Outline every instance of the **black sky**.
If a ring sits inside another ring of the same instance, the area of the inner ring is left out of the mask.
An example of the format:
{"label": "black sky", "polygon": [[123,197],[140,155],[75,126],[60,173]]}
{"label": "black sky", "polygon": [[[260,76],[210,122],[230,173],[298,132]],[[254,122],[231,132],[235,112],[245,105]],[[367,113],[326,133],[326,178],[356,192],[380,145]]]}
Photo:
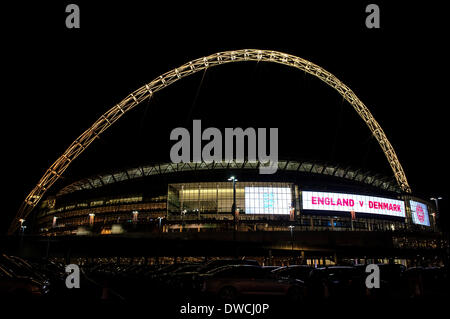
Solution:
{"label": "black sky", "polygon": [[[5,198],[1,220],[1,230],[5,229],[23,199],[44,172],[75,138],[91,125],[98,117],[132,91],[165,72],[192,59],[220,51],[247,48],[272,49],[304,57],[330,71],[351,88],[369,108],[384,130],[395,149],[414,191],[426,197],[437,194],[446,197],[447,135],[447,106],[448,32],[443,11],[435,1],[414,5],[409,2],[375,1],[381,8],[381,29],[366,29],[365,22],[367,0],[338,3],[291,1],[242,4],[238,2],[189,2],[181,5],[174,1],[156,5],[153,1],[113,3],[109,1],[55,1],[42,3],[18,3],[2,7],[2,49],[3,53],[2,120]],[[386,175],[392,174],[383,154],[363,122],[338,93],[315,78],[300,71],[265,63],[246,63],[216,68],[184,80],[158,93],[152,101],[143,104],[122,119],[74,163],[67,173],[64,182],[117,168],[151,162],[169,160],[169,132],[176,126],[192,127],[192,119],[202,119],[204,127],[278,127],[280,134],[280,158],[315,159],[367,169]],[[65,6],[76,2],[81,8],[81,29],[65,29]]]}

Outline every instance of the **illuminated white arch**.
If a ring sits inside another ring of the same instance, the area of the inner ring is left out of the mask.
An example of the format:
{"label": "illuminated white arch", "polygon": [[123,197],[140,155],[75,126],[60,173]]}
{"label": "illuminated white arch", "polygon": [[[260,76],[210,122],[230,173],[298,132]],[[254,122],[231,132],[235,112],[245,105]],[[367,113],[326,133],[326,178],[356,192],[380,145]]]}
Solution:
{"label": "illuminated white arch", "polygon": [[262,61],[282,64],[299,69],[315,76],[332,87],[348,101],[363,120],[377,140],[385,155],[391,167],[399,187],[410,194],[411,190],[402,167],[392,146],[381,127],[361,100],[356,96],[354,92],[332,74],[315,64],[299,57],[284,53],[275,51],[251,49],[242,50],[221,52],[193,60],[158,77],[135,91],[105,113],[88,129],[78,137],[60,157],[50,166],[37,184],[25,199],[10,227],[9,233],[13,233],[17,229],[20,219],[25,219],[30,212],[37,204],[45,193],[63,173],[71,163],[75,159],[103,132],[134,107],[160,90],[185,77],[214,66],[235,62],[250,61]]}

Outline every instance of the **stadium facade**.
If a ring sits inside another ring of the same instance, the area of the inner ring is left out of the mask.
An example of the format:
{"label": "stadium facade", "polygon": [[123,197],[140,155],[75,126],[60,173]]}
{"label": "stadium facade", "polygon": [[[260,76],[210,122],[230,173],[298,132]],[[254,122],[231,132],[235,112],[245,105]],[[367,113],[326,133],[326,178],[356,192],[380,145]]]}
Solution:
{"label": "stadium facade", "polygon": [[[285,264],[285,259],[297,263],[321,264],[338,263],[344,260],[366,260],[393,261],[412,266],[423,260],[443,263],[447,242],[438,228],[437,215],[433,203],[402,191],[395,180],[360,170],[323,163],[279,160],[277,173],[271,175],[259,174],[259,163],[239,162],[156,164],[135,167],[89,177],[57,187],[44,198],[31,219],[27,220],[27,232],[42,238],[51,238],[51,253],[56,256],[100,257],[145,257],[157,262],[169,255],[172,261],[178,258],[234,256],[252,256],[265,264]],[[229,180],[231,176],[236,176],[235,190],[236,208],[233,213],[233,182]],[[45,239],[40,249],[48,252],[50,243]]]}
{"label": "stadium facade", "polygon": [[[436,213],[432,203],[402,192],[393,180],[359,170],[319,163],[291,161],[280,161],[278,172],[272,175],[258,175],[259,163],[233,162],[163,164],[143,166],[91,177],[66,185],[47,197],[40,206],[35,221],[35,231],[43,235],[74,235],[84,231],[103,234],[126,231],[131,226],[155,224],[160,232],[216,232],[234,229],[238,231],[279,231],[288,230],[294,226],[296,230],[365,231],[384,231],[437,232]],[[231,176],[236,176],[236,212],[232,213],[233,197],[233,183],[227,180]]]}
{"label": "stadium facade", "polygon": [[[45,197],[29,224],[36,235],[66,242],[73,254],[77,249],[80,256],[96,256],[108,250],[108,256],[231,256],[235,254],[262,257],[264,264],[278,256],[295,256],[301,259],[295,262],[324,263],[345,258],[356,260],[370,257],[411,264],[416,257],[441,260],[447,244],[437,226],[435,206],[425,199],[403,192],[393,178],[387,178],[360,170],[322,163],[284,160],[278,163],[278,172],[272,175],[259,175],[259,163],[237,162],[161,164],[148,165],[97,175],[64,185]],[[236,176],[235,190],[236,208],[233,213],[233,182],[228,180],[232,176]],[[122,241],[105,244],[105,239]]]}

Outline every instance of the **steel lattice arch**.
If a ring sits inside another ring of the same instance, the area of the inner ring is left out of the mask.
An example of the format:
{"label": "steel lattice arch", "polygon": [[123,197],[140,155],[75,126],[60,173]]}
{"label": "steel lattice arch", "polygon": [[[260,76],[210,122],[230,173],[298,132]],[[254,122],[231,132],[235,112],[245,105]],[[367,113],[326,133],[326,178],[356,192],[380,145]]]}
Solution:
{"label": "steel lattice arch", "polygon": [[382,128],[365,105],[348,86],[343,83],[335,76],[321,67],[300,57],[277,51],[252,49],[241,49],[243,50],[227,51],[221,52],[193,60],[163,74],[131,93],[101,116],[95,123],[80,135],[67,149],[46,171],[37,184],[27,196],[21,206],[9,229],[9,234],[13,233],[18,227],[20,219],[25,219],[49,189],[61,176],[73,161],[98,137],[126,113],[157,92],[183,78],[214,66],[236,62],[259,61],[276,63],[299,69],[318,78],[333,88],[346,100],[350,103],[358,114],[364,121],[377,140],[389,163],[397,183],[401,190],[407,193],[411,192],[406,176],[393,147],[387,138]]}

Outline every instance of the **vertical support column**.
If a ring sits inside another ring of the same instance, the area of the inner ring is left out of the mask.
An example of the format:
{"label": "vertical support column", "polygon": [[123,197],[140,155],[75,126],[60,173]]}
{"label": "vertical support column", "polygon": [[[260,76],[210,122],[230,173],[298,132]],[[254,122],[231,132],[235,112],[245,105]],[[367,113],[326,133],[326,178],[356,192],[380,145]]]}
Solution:
{"label": "vertical support column", "polygon": [[197,210],[198,212],[197,217],[199,221],[200,219],[200,200],[201,190],[201,186],[202,185],[198,184],[198,204],[197,208],[198,206]]}
{"label": "vertical support column", "polygon": [[[170,185],[169,183],[167,187],[167,191],[166,208],[166,218],[168,218],[169,214],[169,207],[170,193],[171,195],[170,189]],[[147,218],[147,223],[148,221],[148,216]]]}
{"label": "vertical support column", "polygon": [[294,219],[297,220],[300,215],[301,211],[300,210],[300,196],[299,192],[298,187],[297,185],[294,185]]}
{"label": "vertical support column", "polygon": [[181,187],[181,192],[182,196],[180,196],[180,210],[183,211],[184,209],[184,195],[185,197],[184,188],[184,183]]}
{"label": "vertical support column", "polygon": [[272,251],[270,248],[268,252],[269,256],[269,266],[272,266],[272,258],[273,260],[272,255]]}
{"label": "vertical support column", "polygon": [[405,218],[405,225],[409,225],[408,226],[409,229],[412,222],[412,214],[410,204],[410,197],[408,196],[404,196],[400,199],[404,200],[405,204],[405,211],[406,209]]}
{"label": "vertical support column", "polygon": [[216,211],[216,215],[218,218],[219,210],[219,194],[218,190],[219,186],[217,182],[216,187],[216,207],[217,207]]}

